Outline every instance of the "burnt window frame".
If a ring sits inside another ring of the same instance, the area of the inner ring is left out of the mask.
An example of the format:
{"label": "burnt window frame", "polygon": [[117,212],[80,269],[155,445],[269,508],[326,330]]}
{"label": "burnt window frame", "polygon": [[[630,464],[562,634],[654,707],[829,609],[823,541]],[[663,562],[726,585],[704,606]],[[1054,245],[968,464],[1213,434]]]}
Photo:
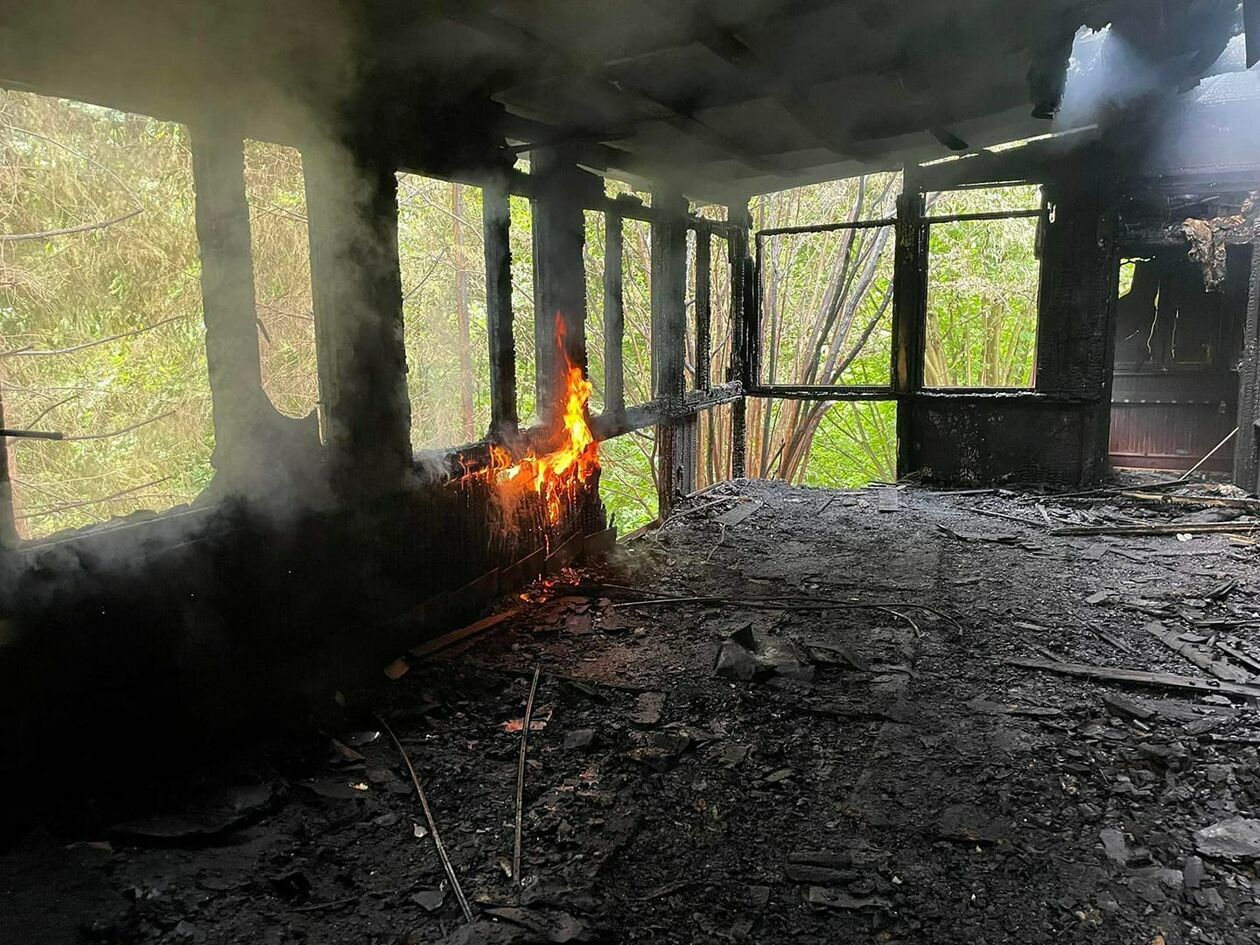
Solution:
{"label": "burnt window frame", "polygon": [[897,291],[895,269],[898,215],[888,217],[851,221],[769,228],[754,231],[754,299],[746,314],[749,335],[753,342],[747,393],[751,396],[791,399],[886,401],[897,399],[896,380],[896,328],[890,344],[888,383],[879,385],[815,385],[784,384],[763,381],[763,353],[762,318],[764,238],[786,235],[889,228],[893,231],[892,251],[894,260],[894,273],[889,315],[895,325],[896,295]]}
{"label": "burnt window frame", "polygon": [[[1055,204],[1048,197],[1043,182],[1034,180],[1000,180],[967,182],[930,190],[919,188],[915,191],[926,206],[931,195],[961,191],[996,190],[1024,186],[1038,187],[1040,206],[1035,208],[941,214],[923,214],[918,221],[923,268],[918,317],[918,339],[917,376],[913,380],[914,388],[921,393],[935,395],[1014,394],[1033,394],[1040,391],[1039,357],[1042,349],[1045,267],[1044,248],[1047,228],[1054,222]],[[932,386],[927,383],[925,357],[928,331],[932,257],[931,248],[931,228],[933,224],[993,221],[1034,218],[1039,221],[1034,236],[1034,256],[1037,261],[1037,297],[1034,307],[1036,322],[1030,382],[1027,386],[1009,387],[979,386]]]}

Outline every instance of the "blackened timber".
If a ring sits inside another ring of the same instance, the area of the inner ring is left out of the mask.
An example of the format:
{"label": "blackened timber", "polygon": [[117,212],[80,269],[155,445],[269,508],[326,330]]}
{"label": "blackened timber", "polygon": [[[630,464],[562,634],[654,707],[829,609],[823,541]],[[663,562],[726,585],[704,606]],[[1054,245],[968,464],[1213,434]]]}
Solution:
{"label": "blackened timber", "polygon": [[510,236],[510,212],[509,195],[506,187],[500,184],[488,184],[483,191],[483,220],[487,289],[486,302],[490,365],[491,433],[499,437],[515,435],[519,422],[517,404],[515,350],[513,323]]}
{"label": "blackened timber", "polygon": [[[750,299],[754,296],[750,287],[752,268],[748,259],[748,245],[752,222],[748,202],[727,206],[727,219],[734,228],[728,238],[728,254],[731,276],[730,297],[731,301],[732,335],[731,359],[727,374],[728,381],[739,381],[746,387],[753,385],[748,373],[749,349]],[[731,437],[731,478],[743,478],[746,474],[746,399],[741,397],[732,404]]]}
{"label": "blackened timber", "polygon": [[208,379],[211,391],[215,447],[213,463],[216,469],[233,477],[240,472],[240,463],[249,452],[251,434],[263,400],[248,204],[245,190],[243,144],[242,139],[203,128],[191,128],[191,145],[195,192],[195,223],[199,246]]}
{"label": "blackened timber", "polygon": [[1250,278],[1244,322],[1243,352],[1239,365],[1239,390],[1237,414],[1237,438],[1235,444],[1233,479],[1236,485],[1250,492],[1255,491],[1260,483],[1260,421],[1260,237],[1252,243]]}
{"label": "blackened timber", "polygon": [[[686,325],[685,308],[686,280],[686,199],[678,192],[663,190],[654,191],[652,204],[666,215],[652,224],[651,271],[651,338],[653,397],[667,404],[681,403],[684,387]],[[693,490],[683,487],[694,480],[694,468],[689,474],[685,466],[689,458],[694,459],[695,450],[682,440],[695,434],[695,424],[665,423],[657,427],[657,479],[659,507],[662,517],[667,516],[675,495],[685,494]]]}
{"label": "blackened timber", "polygon": [[605,385],[604,398],[605,410],[616,417],[625,413],[624,367],[623,230],[622,215],[614,210],[605,212],[605,253],[603,278],[604,300],[604,357]]}
{"label": "blackened timber", "polygon": [[[923,224],[924,200],[922,193],[911,190],[908,180],[897,200],[896,242],[894,260],[894,301],[891,327],[893,355],[893,392],[901,396],[913,396],[922,387],[927,283],[926,228]],[[899,477],[910,473],[910,446],[913,434],[913,410],[899,408],[896,421],[898,445],[897,472]]]}
{"label": "blackened timber", "polygon": [[694,290],[696,323],[694,385],[696,390],[707,390],[711,385],[710,359],[711,355],[711,247],[712,235],[706,231],[696,231],[695,284]]}
{"label": "blackened timber", "polygon": [[[567,360],[585,370],[587,365],[585,330],[586,287],[583,251],[585,232],[583,209],[586,198],[595,191],[602,195],[602,183],[576,165],[564,150],[535,153],[533,157],[535,191],[533,229],[535,261],[535,333],[537,403],[539,416],[545,423],[557,420],[564,389]],[[558,319],[564,323],[564,350],[559,349],[556,333]]]}
{"label": "blackened timber", "polygon": [[346,495],[363,495],[397,488],[411,464],[410,407],[406,386],[406,362],[403,335],[402,293],[397,246],[397,181],[391,165],[371,158],[350,156],[348,152],[318,149],[304,155],[320,399],[324,414],[325,437],[338,488]]}

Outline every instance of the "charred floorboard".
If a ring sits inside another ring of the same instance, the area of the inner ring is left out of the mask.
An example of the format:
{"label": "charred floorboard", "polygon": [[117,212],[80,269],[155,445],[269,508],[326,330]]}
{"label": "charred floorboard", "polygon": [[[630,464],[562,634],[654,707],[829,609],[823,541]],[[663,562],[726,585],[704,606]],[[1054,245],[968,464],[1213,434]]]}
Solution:
{"label": "charred floorboard", "polygon": [[[881,512],[877,491],[837,492],[738,482],[681,505],[663,528],[630,542],[609,565],[554,575],[502,605],[516,610],[350,702],[336,730],[246,764],[215,758],[213,783],[171,799],[163,810],[135,810],[32,836],[2,858],[5,923],[41,915],[46,903],[38,877],[58,877],[65,930],[94,923],[102,940],[449,942],[505,941],[734,942],[935,941],[1253,942],[1260,917],[1253,880],[1260,853],[1245,819],[1260,801],[1260,717],[1246,700],[1054,675],[1007,663],[1021,659],[1214,678],[1153,634],[1153,621],[1216,660],[1260,652],[1256,551],[1227,537],[1051,535],[1051,526],[1096,521],[1241,515],[1247,510],[1155,504],[1117,494],[1075,499],[984,490],[959,495],[900,489],[896,510]],[[465,927],[398,752],[372,729],[369,707],[389,721],[419,773],[444,844],[478,920]],[[512,871],[520,728],[534,670],[540,671],[524,767],[520,888]]]}

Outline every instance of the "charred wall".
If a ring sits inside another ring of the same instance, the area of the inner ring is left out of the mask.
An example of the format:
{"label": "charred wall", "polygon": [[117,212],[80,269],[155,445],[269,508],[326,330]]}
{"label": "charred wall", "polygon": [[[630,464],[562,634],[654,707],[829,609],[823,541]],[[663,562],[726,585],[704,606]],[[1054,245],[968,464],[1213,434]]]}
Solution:
{"label": "charred wall", "polygon": [[[933,482],[966,484],[1033,481],[1068,487],[1089,486],[1105,475],[1111,379],[1115,276],[1115,204],[1105,184],[1107,162],[1095,146],[1052,141],[1003,154],[990,154],[920,169],[907,177],[907,188],[920,194],[960,187],[1017,181],[1041,184],[1048,209],[1040,240],[1041,269],[1034,388],[1028,391],[924,391],[920,372],[900,400],[901,422],[900,465],[904,473],[920,470]],[[903,319],[921,327],[925,316],[926,239],[918,239],[898,289],[906,294]]]}

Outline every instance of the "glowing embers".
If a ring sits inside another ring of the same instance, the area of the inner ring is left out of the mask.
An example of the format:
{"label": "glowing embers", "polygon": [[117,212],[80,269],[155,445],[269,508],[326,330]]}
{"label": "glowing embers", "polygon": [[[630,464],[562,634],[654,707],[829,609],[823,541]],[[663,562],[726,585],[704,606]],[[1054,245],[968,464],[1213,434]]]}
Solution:
{"label": "glowing embers", "polygon": [[566,361],[564,397],[560,431],[560,443],[554,450],[538,456],[532,448],[518,461],[506,449],[491,445],[489,467],[474,474],[492,483],[504,497],[532,492],[542,495],[547,522],[554,525],[561,521],[566,502],[574,501],[579,487],[587,482],[600,468],[597,443],[587,421],[587,406],[593,389],[580,367],[572,363],[567,354],[563,321],[558,314],[556,322],[557,350],[563,353]]}

